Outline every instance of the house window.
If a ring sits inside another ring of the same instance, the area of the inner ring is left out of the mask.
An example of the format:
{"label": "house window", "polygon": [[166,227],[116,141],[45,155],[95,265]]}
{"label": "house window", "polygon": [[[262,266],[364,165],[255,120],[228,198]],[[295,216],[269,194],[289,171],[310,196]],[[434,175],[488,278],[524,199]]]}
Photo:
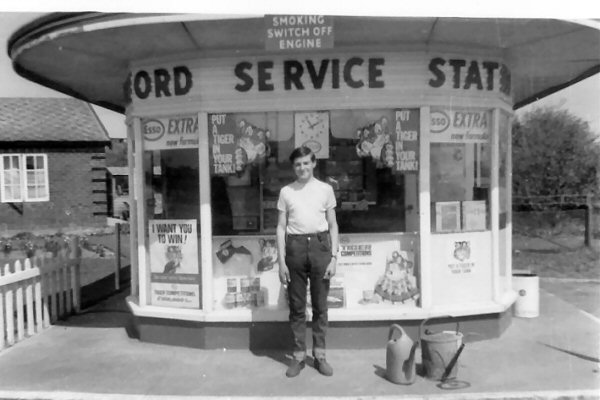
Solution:
{"label": "house window", "polygon": [[43,154],[7,154],[1,156],[0,171],[0,202],[26,202],[49,201],[47,155]]}

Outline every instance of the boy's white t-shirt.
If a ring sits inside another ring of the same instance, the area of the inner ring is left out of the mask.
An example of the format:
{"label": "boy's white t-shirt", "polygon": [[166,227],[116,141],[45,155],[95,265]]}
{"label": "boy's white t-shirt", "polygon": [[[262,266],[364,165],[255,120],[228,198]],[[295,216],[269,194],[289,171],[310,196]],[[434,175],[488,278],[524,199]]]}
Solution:
{"label": "boy's white t-shirt", "polygon": [[326,217],[326,211],[336,207],[336,201],[333,189],[329,184],[322,182],[315,178],[313,178],[304,185],[296,181],[287,185],[281,189],[277,205],[278,210],[287,213],[287,225],[286,232],[289,234],[302,234],[322,232],[328,230],[328,225]]}

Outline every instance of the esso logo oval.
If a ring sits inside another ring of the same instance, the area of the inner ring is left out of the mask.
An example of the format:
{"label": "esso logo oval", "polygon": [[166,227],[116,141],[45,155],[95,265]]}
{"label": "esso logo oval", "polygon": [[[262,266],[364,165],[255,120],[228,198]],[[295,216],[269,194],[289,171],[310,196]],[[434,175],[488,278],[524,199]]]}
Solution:
{"label": "esso logo oval", "polygon": [[142,126],[142,130],[145,140],[151,141],[155,141],[161,138],[165,133],[165,129],[163,124],[161,121],[152,119],[153,120],[146,120]]}
{"label": "esso logo oval", "polygon": [[321,151],[322,147],[321,143],[317,141],[313,140],[307,140],[303,145],[311,149],[311,151],[315,154],[319,153]]}
{"label": "esso logo oval", "polygon": [[449,127],[450,123],[450,117],[443,111],[439,110],[435,110],[430,113],[430,131],[433,133],[440,133],[444,131]]}

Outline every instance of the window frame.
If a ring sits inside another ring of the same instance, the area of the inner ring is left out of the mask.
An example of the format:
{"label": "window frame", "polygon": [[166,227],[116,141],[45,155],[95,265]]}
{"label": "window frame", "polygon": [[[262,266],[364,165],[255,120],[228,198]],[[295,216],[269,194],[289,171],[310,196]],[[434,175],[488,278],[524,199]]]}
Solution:
{"label": "window frame", "polygon": [[[10,153],[12,154],[2,154],[0,165],[0,200],[2,203],[19,202],[24,201],[23,194],[22,183],[23,185],[22,172],[22,159],[19,154]],[[9,171],[15,171],[18,175],[18,198],[14,197],[7,197],[7,192],[6,188],[9,184],[5,182],[5,173],[6,171],[4,166],[7,158],[9,159],[10,168]],[[16,158],[17,162],[17,169],[12,164],[12,159]]]}
{"label": "window frame", "polygon": [[[0,202],[4,203],[23,202],[42,202],[50,200],[49,191],[48,162],[47,154],[39,153],[11,153],[7,154],[2,154],[0,165]],[[10,168],[19,172],[19,193],[20,197],[7,198],[6,193],[5,170],[4,168],[5,158],[18,158],[18,168]],[[30,189],[31,184],[35,188],[41,187],[45,189],[45,195],[37,197],[33,196]],[[29,159],[33,159],[34,169],[27,169],[27,163]],[[36,181],[36,177],[40,171],[44,181],[41,184]],[[37,165],[37,157],[41,157],[42,163],[41,167]],[[33,178],[31,183],[27,172],[33,172]]]}

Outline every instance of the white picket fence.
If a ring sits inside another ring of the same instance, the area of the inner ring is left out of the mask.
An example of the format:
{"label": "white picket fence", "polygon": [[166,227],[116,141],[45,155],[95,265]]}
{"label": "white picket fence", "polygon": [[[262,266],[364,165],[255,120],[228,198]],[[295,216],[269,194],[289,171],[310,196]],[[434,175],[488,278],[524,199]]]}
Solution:
{"label": "white picket fence", "polygon": [[23,261],[18,260],[0,266],[0,350],[13,345],[17,342],[40,332],[58,320],[80,311],[81,300],[80,293],[80,259],[69,259],[65,257],[47,258],[37,256]]}

